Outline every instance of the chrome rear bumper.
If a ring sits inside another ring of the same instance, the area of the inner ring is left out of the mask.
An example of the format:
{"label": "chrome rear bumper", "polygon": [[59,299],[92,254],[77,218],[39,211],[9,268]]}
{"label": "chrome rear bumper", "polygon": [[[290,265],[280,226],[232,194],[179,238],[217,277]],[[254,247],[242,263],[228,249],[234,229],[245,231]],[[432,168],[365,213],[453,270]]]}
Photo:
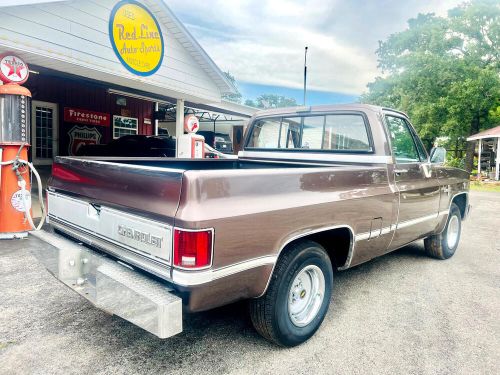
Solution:
{"label": "chrome rear bumper", "polygon": [[45,231],[32,232],[33,236],[47,242],[49,246],[34,250],[34,254],[38,259],[56,278],[99,308],[126,320],[161,338],[167,338],[182,332],[182,300],[171,291],[167,286],[109,258],[56,234]]}

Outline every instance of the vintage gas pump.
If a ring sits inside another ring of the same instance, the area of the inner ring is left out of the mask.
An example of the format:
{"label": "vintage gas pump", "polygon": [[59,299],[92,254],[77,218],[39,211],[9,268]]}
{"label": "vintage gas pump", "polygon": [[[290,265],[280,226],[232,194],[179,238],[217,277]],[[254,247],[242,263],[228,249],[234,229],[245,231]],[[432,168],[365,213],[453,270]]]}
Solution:
{"label": "vintage gas pump", "polygon": [[184,129],[187,133],[179,136],[178,145],[179,149],[178,156],[180,158],[205,158],[205,140],[203,136],[196,134],[199,129],[199,121],[197,117],[193,115],[189,115],[185,117],[184,124]]}
{"label": "vintage gas pump", "polygon": [[[41,180],[33,165],[28,162],[28,150],[30,137],[31,95],[28,89],[20,85],[28,79],[28,67],[19,57],[8,54],[0,56],[0,79],[3,83],[0,87],[0,239],[24,238],[30,230],[41,228],[45,217],[45,210],[43,204]],[[42,219],[37,228],[34,224],[31,215],[31,172],[37,177],[40,203],[42,207]]]}

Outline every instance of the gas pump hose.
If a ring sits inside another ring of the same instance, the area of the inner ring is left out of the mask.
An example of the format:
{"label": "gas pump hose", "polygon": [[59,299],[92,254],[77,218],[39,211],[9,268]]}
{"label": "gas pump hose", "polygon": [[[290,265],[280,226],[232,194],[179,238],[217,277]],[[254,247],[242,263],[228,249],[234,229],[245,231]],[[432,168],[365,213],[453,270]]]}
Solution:
{"label": "gas pump hose", "polygon": [[[40,176],[31,162],[19,158],[22,149],[26,146],[26,143],[22,143],[17,153],[15,158],[9,161],[4,162],[0,162],[0,166],[12,165],[12,169],[15,173],[18,180],[18,184],[21,189],[22,194],[21,194],[24,207],[24,214],[30,225],[34,230],[40,230],[45,222],[46,218],[46,211],[44,202],[43,197],[43,188]],[[35,225],[31,216],[30,212],[30,208],[26,199],[26,194],[29,193],[26,189],[26,182],[19,170],[22,166],[27,166],[35,176],[37,181],[38,191],[38,197],[42,213],[42,217],[37,227]]]}

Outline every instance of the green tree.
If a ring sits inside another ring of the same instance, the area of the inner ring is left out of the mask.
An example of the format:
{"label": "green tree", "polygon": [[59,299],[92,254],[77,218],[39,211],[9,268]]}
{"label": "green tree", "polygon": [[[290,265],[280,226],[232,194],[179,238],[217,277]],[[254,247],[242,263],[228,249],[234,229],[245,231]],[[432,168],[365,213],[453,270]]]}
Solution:
{"label": "green tree", "polygon": [[236,89],[237,91],[236,93],[226,94],[222,94],[222,99],[229,101],[234,103],[241,104],[242,99],[242,95],[239,91],[237,85],[235,77],[229,72],[223,72],[223,73],[226,77],[233,85]]}
{"label": "green tree", "polygon": [[[450,10],[447,17],[438,17],[433,14],[420,14],[415,18],[408,21],[408,29],[391,35],[386,41],[380,43],[377,51],[379,66],[386,76],[377,78],[367,86],[369,91],[361,97],[362,101],[400,109],[408,113],[428,148],[437,136],[447,136],[454,142],[464,143],[466,137],[479,131],[490,127],[500,120],[500,25],[500,2],[493,0],[475,0]],[[470,141],[467,145],[465,168],[471,172],[474,153],[474,144]]]}
{"label": "green tree", "polygon": [[254,100],[250,99],[246,99],[244,103],[244,105],[252,107],[255,107],[256,109],[257,106]]}
{"label": "green tree", "polygon": [[295,99],[275,94],[262,94],[255,100],[246,99],[245,104],[246,105],[258,108],[282,108],[286,107],[297,106],[297,103]]}

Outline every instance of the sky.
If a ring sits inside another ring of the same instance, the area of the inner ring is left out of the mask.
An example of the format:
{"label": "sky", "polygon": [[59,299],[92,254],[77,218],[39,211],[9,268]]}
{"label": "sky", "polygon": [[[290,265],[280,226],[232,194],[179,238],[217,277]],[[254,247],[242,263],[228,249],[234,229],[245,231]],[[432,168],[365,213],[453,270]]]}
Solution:
{"label": "sky", "polygon": [[261,93],[274,93],[296,98],[298,104],[302,103],[304,47],[308,45],[308,105],[353,102],[366,90],[366,85],[378,75],[376,51],[379,40],[384,40],[391,34],[407,28],[407,20],[414,17],[419,13],[434,13],[445,16],[448,10],[463,2],[462,0],[285,0],[164,0],[220,68],[234,75],[238,83],[238,87],[244,98],[254,99]]}
{"label": "sky", "polygon": [[[448,10],[460,4],[463,0],[239,0],[163,0],[172,10],[220,68],[231,73],[237,80],[239,90],[245,99],[254,99],[261,94],[273,93],[295,98],[300,105],[303,100],[303,79],[304,47],[308,45],[308,105],[353,102],[366,90],[366,85],[378,75],[376,51],[379,40],[384,40],[392,33],[404,30],[407,26],[407,20],[416,17],[418,13],[435,13],[444,17]],[[18,4],[21,0],[0,0],[1,5]],[[45,0],[30,0],[34,3]]]}

